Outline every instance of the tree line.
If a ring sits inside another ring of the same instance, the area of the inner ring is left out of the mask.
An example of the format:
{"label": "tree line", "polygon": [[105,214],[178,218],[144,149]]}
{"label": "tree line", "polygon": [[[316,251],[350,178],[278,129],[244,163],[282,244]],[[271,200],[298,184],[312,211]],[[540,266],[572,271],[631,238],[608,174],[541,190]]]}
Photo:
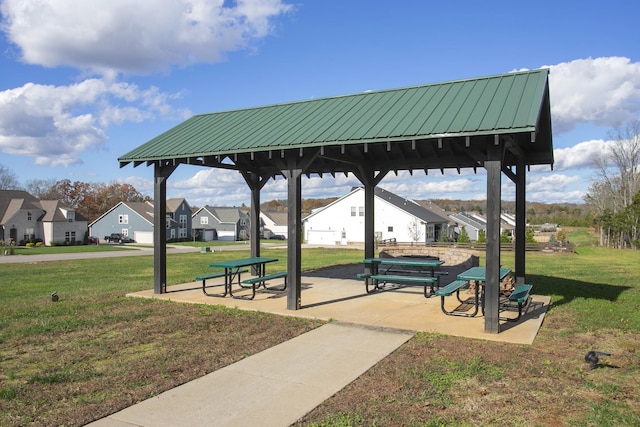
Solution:
{"label": "tree line", "polygon": [[24,190],[40,200],[58,200],[67,206],[72,208],[92,222],[120,202],[139,202],[152,201],[151,197],[142,194],[129,184],[115,183],[89,183],[78,181],[73,182],[67,179],[62,180],[48,179],[50,180],[36,179],[28,181],[22,186],[13,173],[0,164],[0,189],[9,190]]}

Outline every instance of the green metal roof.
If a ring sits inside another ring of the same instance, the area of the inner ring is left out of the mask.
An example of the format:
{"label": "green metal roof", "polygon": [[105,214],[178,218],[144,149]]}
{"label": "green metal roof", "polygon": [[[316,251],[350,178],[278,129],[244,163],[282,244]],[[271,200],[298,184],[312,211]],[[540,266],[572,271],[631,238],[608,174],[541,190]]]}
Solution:
{"label": "green metal roof", "polygon": [[379,91],[230,111],[196,115],[119,158],[121,166],[133,162],[137,164],[162,160],[171,160],[189,163],[193,159],[210,156],[221,156],[339,145],[387,143],[405,141],[514,134],[542,134],[547,142],[537,140],[537,151],[534,163],[553,163],[548,93],[548,69],[537,70],[390,90]]}

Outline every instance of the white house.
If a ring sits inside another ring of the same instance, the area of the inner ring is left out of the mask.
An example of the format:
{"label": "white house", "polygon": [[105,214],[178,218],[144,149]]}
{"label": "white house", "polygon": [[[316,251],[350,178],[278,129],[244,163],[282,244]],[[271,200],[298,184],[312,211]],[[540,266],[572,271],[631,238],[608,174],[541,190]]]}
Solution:
{"label": "white house", "polygon": [[263,237],[268,239],[274,236],[282,236],[286,239],[288,235],[288,216],[287,212],[264,212],[260,211],[261,227],[261,233]]}
{"label": "white house", "polygon": [[[395,239],[400,242],[426,242],[438,240],[440,233],[447,229],[448,219],[437,214],[414,202],[400,197],[376,186],[374,202],[374,230],[377,240]],[[328,205],[313,212],[303,220],[305,241],[310,244],[337,244],[360,243],[365,242],[364,231],[365,212],[364,207],[364,188],[356,187],[351,192]]]}

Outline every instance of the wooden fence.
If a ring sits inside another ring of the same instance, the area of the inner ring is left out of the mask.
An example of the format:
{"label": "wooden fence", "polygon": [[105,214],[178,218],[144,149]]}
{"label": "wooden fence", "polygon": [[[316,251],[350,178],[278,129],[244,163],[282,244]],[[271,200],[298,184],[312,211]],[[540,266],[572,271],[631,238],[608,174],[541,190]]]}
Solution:
{"label": "wooden fence", "polygon": [[[406,246],[423,247],[446,248],[456,248],[473,250],[478,251],[486,251],[486,243],[472,242],[465,243],[455,242],[429,242],[425,243],[411,242],[398,242],[394,239],[387,239],[377,242],[377,247],[379,248],[399,246],[408,247]],[[568,243],[535,242],[525,244],[525,251],[562,252],[574,252],[575,247],[573,243]],[[515,251],[515,243],[500,243],[500,250],[504,252]]]}

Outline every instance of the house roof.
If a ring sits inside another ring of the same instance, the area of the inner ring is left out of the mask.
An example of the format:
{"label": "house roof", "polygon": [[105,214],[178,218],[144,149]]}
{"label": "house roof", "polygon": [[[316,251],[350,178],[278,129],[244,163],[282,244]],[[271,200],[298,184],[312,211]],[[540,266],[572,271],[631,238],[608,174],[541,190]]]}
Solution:
{"label": "house roof", "polygon": [[205,210],[213,216],[218,219],[219,222],[224,223],[236,223],[240,218],[248,216],[238,207],[219,207],[205,206],[199,210],[196,214],[201,210]]}
{"label": "house roof", "polygon": [[187,203],[188,206],[188,204],[184,198],[174,198],[170,199],[167,199],[166,206],[167,212],[176,212],[182,203]]}
{"label": "house roof", "polygon": [[260,214],[265,216],[271,220],[274,224],[275,225],[286,226],[288,222],[288,213],[286,212],[274,211],[269,211],[265,212],[261,211]]}
{"label": "house roof", "polygon": [[125,154],[118,159],[122,167],[130,163],[151,165],[159,161],[220,167],[257,172],[264,176],[280,175],[283,167],[282,159],[314,153],[305,159],[305,173],[353,172],[364,162],[377,170],[399,170],[481,167],[490,146],[503,141],[510,149],[502,162],[508,166],[516,164],[517,157],[523,157],[527,165],[553,164],[550,108],[548,90],[548,69],[537,70],[390,90],[380,91],[199,115],[193,117]]}
{"label": "house roof", "polygon": [[0,190],[0,224],[4,224],[20,210],[25,209],[41,210],[42,209],[39,204],[39,200],[26,191],[18,190]]}
{"label": "house roof", "polygon": [[122,202],[123,205],[127,206],[145,220],[153,224],[154,214],[154,207],[152,204],[145,202]]}
{"label": "house roof", "polygon": [[382,200],[384,200],[402,210],[426,223],[448,223],[450,219],[439,215],[413,201],[405,199],[379,187],[375,187],[375,196]]}

